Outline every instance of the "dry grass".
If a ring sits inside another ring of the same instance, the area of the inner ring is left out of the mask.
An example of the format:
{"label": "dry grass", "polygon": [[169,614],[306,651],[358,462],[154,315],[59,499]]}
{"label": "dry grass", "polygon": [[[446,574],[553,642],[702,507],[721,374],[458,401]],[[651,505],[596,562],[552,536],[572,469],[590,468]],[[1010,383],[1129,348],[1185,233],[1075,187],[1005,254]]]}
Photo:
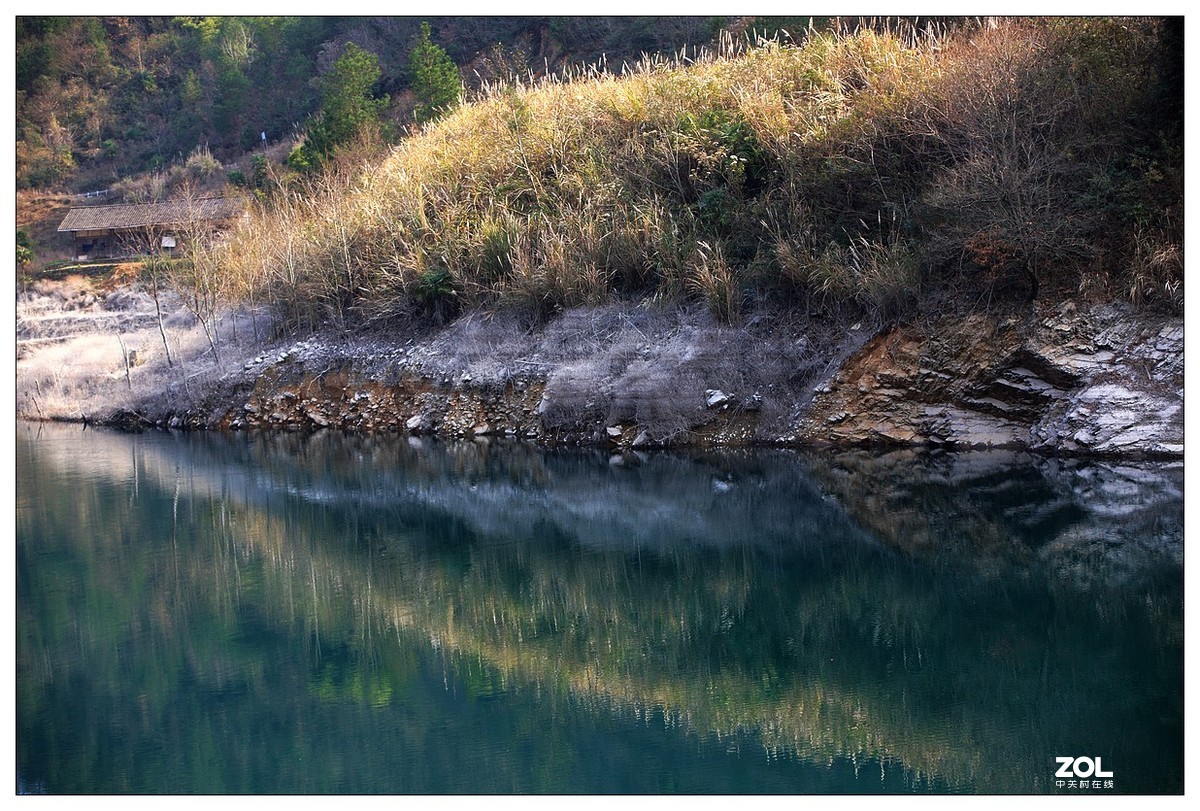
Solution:
{"label": "dry grass", "polygon": [[[231,295],[279,305],[288,324],[304,330],[330,321],[344,327],[475,307],[513,306],[538,316],[623,295],[702,299],[723,321],[736,321],[742,296],[751,288],[895,311],[918,296],[928,276],[970,259],[968,247],[980,233],[1000,233],[1019,267],[983,268],[978,277],[990,283],[992,274],[1043,275],[1056,262],[1082,273],[1106,251],[1097,243],[1116,198],[1084,208],[1081,189],[1103,165],[1068,159],[1104,145],[1101,160],[1114,163],[1136,102],[1139,78],[1121,60],[1147,65],[1155,42],[1152,22],[1016,21],[946,36],[898,36],[867,31],[837,36],[814,34],[800,47],[769,44],[680,63],[647,62],[623,76],[594,72],[528,85],[498,86],[402,143],[380,162],[336,169],[301,188],[284,192],[242,224],[220,259]],[[1103,48],[1116,54],[1102,64],[1095,60]],[[1102,99],[1112,123],[1096,114]],[[1087,70],[1063,71],[1083,59]]]}
{"label": "dry grass", "polygon": [[1168,235],[1161,233],[1150,233],[1140,230],[1134,234],[1135,261],[1130,280],[1129,298],[1136,304],[1142,305],[1153,302],[1164,301],[1173,307],[1183,309],[1183,295],[1184,265],[1182,247]]}

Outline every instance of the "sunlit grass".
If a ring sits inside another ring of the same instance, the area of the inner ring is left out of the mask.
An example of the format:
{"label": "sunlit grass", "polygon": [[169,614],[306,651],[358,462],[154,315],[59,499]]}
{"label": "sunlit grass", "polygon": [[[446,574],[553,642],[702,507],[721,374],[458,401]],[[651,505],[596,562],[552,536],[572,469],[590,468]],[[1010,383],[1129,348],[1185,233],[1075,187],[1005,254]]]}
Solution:
{"label": "sunlit grass", "polygon": [[[399,144],[382,161],[364,166],[349,161],[301,189],[286,190],[241,224],[223,259],[238,295],[281,305],[293,326],[307,329],[326,322],[347,326],[483,306],[516,306],[541,315],[622,295],[704,300],[723,321],[736,321],[748,292],[897,312],[919,295],[931,277],[968,268],[970,285],[1001,285],[1054,277],[1096,282],[1127,260],[1104,244],[1108,216],[1123,222],[1127,202],[1110,197],[1087,209],[1083,197],[1099,175],[1123,172],[1141,79],[1122,62],[1152,65],[1156,30],[1149,21],[1009,21],[992,27],[918,36],[861,31],[843,35],[811,34],[800,47],[773,43],[680,61],[651,60],[620,76],[596,71],[534,83],[488,87],[473,101]],[[1179,244],[1176,199],[1164,187],[1143,191],[1164,255]],[[1142,259],[1146,272],[1133,287],[1176,294],[1180,273],[1173,263]]]}

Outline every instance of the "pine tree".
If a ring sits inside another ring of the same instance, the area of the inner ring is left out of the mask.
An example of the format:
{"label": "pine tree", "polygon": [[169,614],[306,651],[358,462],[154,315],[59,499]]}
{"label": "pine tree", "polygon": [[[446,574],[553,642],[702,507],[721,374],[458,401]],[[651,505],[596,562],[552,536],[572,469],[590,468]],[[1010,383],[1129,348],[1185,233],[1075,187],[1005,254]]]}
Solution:
{"label": "pine tree", "polygon": [[462,95],[462,84],[458,69],[445,50],[431,41],[431,30],[428,22],[422,22],[420,34],[410,53],[409,64],[412,86],[417,102],[414,112],[416,120],[421,123],[432,121],[459,103]]}
{"label": "pine tree", "polygon": [[313,167],[320,164],[321,160],[330,156],[339,147],[353,140],[365,127],[379,124],[381,115],[387,108],[389,101],[388,96],[374,97],[372,91],[381,74],[377,56],[349,41],[332,69],[322,80],[322,107],[319,120],[308,130],[302,155],[288,159],[293,165]]}

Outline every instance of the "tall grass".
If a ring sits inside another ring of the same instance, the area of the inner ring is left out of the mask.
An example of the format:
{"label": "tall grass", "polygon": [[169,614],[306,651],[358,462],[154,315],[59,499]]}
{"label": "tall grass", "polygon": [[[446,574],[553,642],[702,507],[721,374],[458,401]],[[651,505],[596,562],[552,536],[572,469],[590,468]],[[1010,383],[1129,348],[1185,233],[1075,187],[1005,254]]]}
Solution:
{"label": "tall grass", "polygon": [[[948,34],[812,33],[798,46],[768,43],[673,61],[647,61],[619,76],[594,70],[531,84],[494,85],[438,123],[406,139],[381,161],[343,166],[283,195],[243,222],[227,246],[223,268],[235,291],[280,305],[292,326],[307,328],[331,321],[345,327],[481,306],[516,306],[544,316],[561,308],[621,296],[692,297],[706,302],[724,320],[737,320],[743,295],[752,290],[831,305],[901,311],[931,283],[1019,290],[1032,297],[1049,284],[1079,287],[1090,276],[1122,277],[1136,257],[1122,246],[1121,229],[1155,233],[1167,249],[1181,247],[1182,161],[1145,132],[1163,57],[1162,23],[1154,20],[1011,20]],[[1161,182],[1147,184],[1134,167],[1153,162]],[[1136,206],[1142,221],[1124,222]],[[1163,130],[1161,144],[1179,137]]]}

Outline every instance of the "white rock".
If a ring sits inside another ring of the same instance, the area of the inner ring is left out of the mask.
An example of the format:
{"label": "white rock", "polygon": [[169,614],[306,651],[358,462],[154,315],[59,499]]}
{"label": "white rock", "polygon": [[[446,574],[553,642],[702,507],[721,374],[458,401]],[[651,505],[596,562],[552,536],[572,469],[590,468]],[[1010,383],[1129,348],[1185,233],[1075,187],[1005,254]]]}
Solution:
{"label": "white rock", "polygon": [[713,389],[705,390],[706,404],[707,408],[715,408],[726,404],[733,399],[721,390]]}

